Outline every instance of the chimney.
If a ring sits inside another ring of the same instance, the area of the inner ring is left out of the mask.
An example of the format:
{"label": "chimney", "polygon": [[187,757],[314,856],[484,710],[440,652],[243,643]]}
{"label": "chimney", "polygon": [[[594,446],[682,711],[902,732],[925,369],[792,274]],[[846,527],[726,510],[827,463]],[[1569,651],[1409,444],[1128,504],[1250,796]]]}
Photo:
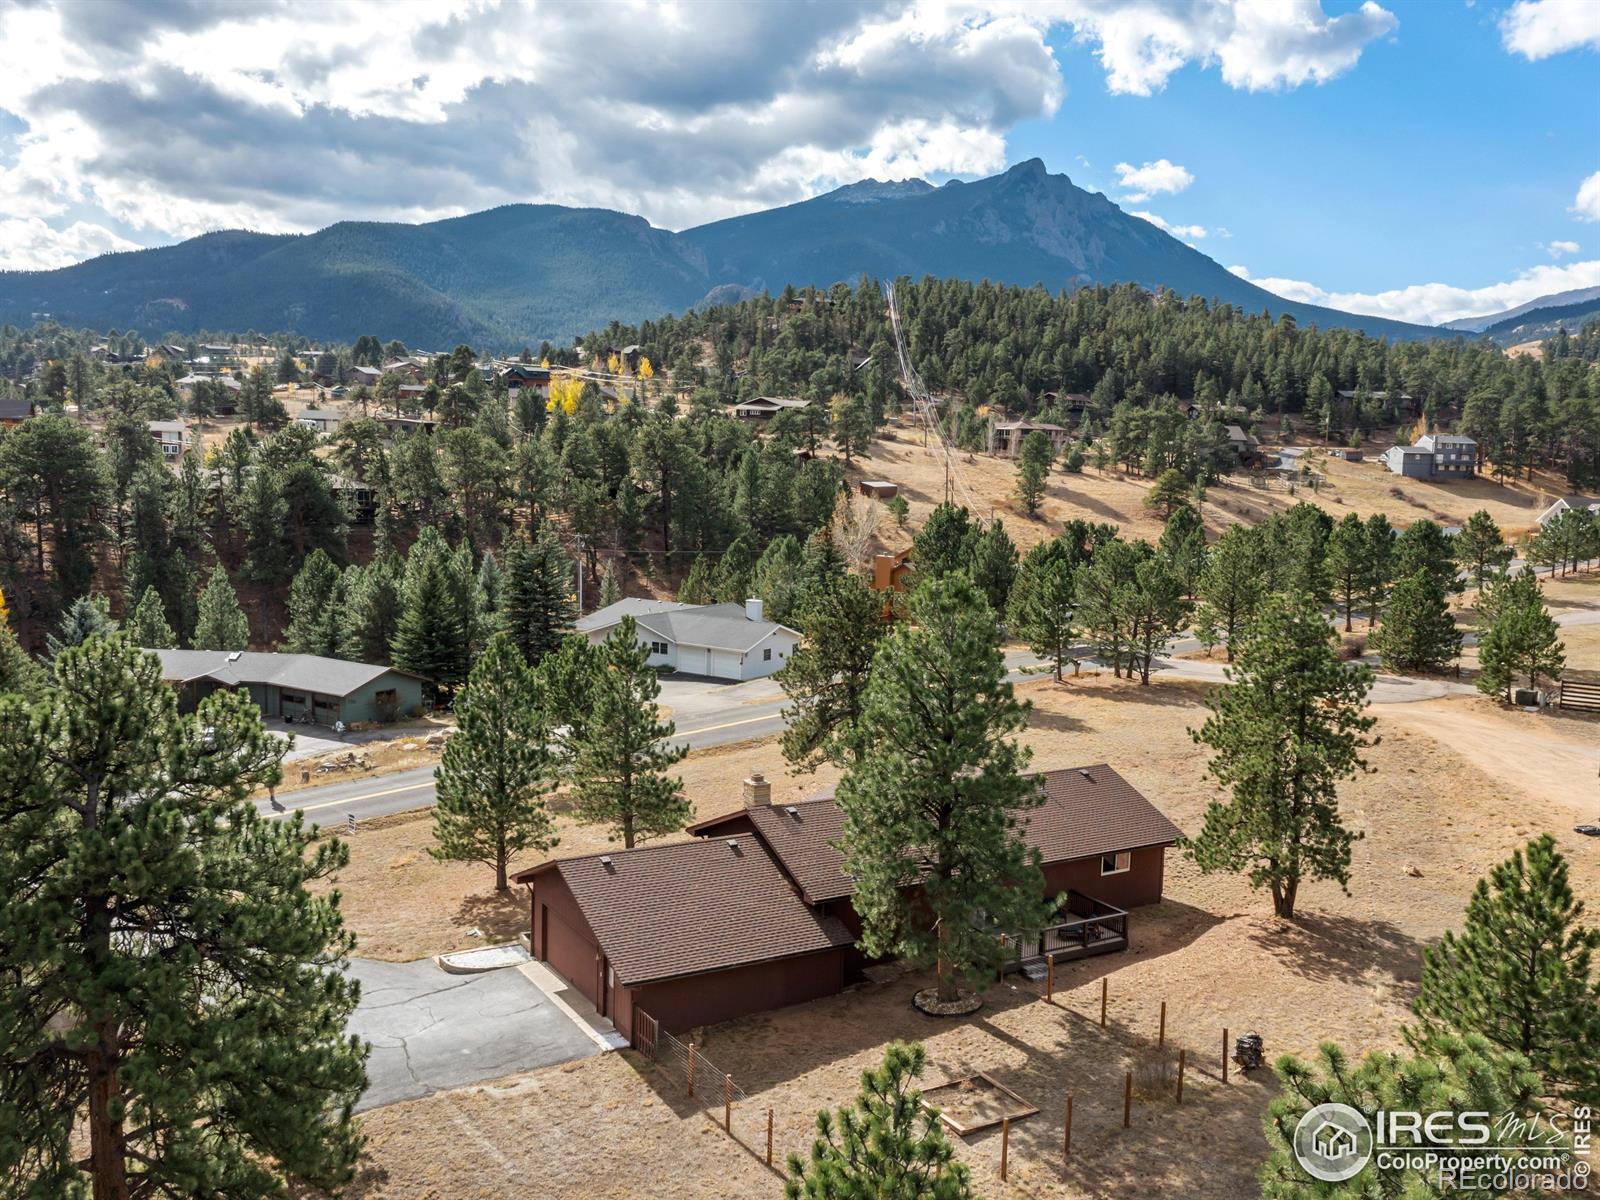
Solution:
{"label": "chimney", "polygon": [[763,602],[760,598],[750,597],[745,602],[745,613],[747,620],[758,622],[763,621]]}
{"label": "chimney", "polygon": [[770,805],[771,801],[772,788],[770,782],[766,781],[762,773],[756,772],[743,781],[743,800],[746,807],[752,807]]}

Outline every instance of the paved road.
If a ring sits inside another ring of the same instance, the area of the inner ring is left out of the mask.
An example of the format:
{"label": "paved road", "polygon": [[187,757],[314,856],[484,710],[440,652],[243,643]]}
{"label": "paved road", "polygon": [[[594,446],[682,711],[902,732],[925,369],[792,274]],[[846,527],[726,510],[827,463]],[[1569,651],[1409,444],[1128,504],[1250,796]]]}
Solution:
{"label": "paved road", "polygon": [[[781,714],[785,701],[781,688],[771,678],[732,685],[703,679],[663,679],[661,702],[669,707],[678,729],[674,742],[693,748],[711,747],[770,736],[786,728]],[[305,813],[309,820],[326,825],[341,822],[351,813],[362,819],[431,805],[434,797],[432,767],[304,789],[284,795],[280,803]],[[1455,681],[1378,674],[1371,696],[1373,704],[1406,703],[1474,692],[1473,686]],[[1167,657],[1156,659],[1152,671],[1169,677],[1223,682],[1223,666],[1218,662]],[[1036,677],[1044,663],[1028,651],[1009,651],[1004,657],[1012,679]],[[1600,624],[1600,610],[1577,610],[1554,615],[1559,626]],[[1200,650],[1197,638],[1176,639],[1170,650],[1175,655]],[[1098,665],[1082,646],[1078,650],[1085,667]],[[259,805],[265,812],[269,806],[264,799]]]}
{"label": "paved road", "polygon": [[448,975],[431,960],[397,963],[352,958],[349,970],[363,988],[360,1002],[348,1026],[350,1032],[372,1042],[368,1068],[369,1084],[357,1107],[367,1109],[518,1072],[551,1065],[598,1053],[598,1045],[519,971],[510,968],[471,975]]}

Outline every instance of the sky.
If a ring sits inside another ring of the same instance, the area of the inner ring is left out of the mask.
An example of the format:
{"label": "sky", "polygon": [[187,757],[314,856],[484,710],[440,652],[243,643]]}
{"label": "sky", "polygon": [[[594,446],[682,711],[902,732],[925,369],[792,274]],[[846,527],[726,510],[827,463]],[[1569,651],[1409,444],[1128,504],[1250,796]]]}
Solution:
{"label": "sky", "polygon": [[1600,285],[1600,0],[859,0],[687,0],[563,3],[239,0],[0,0],[0,270],[57,268],[107,251],[166,244],[222,227],[304,233],[344,219],[426,221],[518,201],[622,208],[671,230],[796,201],[861,178],[977,179],[1032,156],[1180,237],[1238,273],[1288,298],[1429,324],[1504,309],[1556,291]]}

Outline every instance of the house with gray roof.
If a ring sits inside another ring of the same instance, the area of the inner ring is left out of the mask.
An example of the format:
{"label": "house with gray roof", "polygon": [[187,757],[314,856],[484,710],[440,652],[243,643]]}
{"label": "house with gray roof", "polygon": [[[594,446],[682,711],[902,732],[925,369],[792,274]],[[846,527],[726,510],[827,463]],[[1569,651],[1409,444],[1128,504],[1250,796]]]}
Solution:
{"label": "house with gray roof", "polygon": [[1427,434],[1410,446],[1394,445],[1379,457],[1392,473],[1414,478],[1447,480],[1473,477],[1476,473],[1477,443],[1468,436],[1447,434]]}
{"label": "house with gray roof", "polygon": [[738,603],[699,605],[643,598],[626,598],[577,620],[576,629],[597,645],[627,616],[636,622],[638,642],[650,649],[649,663],[657,669],[738,681],[767,677],[785,666],[801,639],[801,634],[790,627],[764,619],[762,601],[754,598]]}
{"label": "house with gray roof", "polygon": [[178,689],[180,710],[190,711],[212,691],[245,689],[265,717],[327,725],[390,721],[422,710],[429,681],[418,675],[391,667],[305,654],[165,649],[152,650],[161,660],[163,679]]}

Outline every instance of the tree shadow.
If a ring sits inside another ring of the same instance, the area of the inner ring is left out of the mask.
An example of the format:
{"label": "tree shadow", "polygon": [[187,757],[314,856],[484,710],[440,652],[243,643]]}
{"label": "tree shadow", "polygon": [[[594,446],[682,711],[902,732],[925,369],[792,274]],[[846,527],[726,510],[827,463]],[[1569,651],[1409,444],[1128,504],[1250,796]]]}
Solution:
{"label": "tree shadow", "polygon": [[513,940],[528,929],[529,914],[524,890],[514,886],[502,893],[491,890],[464,896],[451,922],[466,929],[476,928],[482,931],[484,945]]}
{"label": "tree shadow", "polygon": [[1413,985],[1420,979],[1422,943],[1386,919],[1355,917],[1314,912],[1300,915],[1292,921],[1276,921],[1262,927],[1254,939],[1257,945],[1297,974],[1312,980],[1348,980],[1373,967],[1387,971],[1396,982]]}

